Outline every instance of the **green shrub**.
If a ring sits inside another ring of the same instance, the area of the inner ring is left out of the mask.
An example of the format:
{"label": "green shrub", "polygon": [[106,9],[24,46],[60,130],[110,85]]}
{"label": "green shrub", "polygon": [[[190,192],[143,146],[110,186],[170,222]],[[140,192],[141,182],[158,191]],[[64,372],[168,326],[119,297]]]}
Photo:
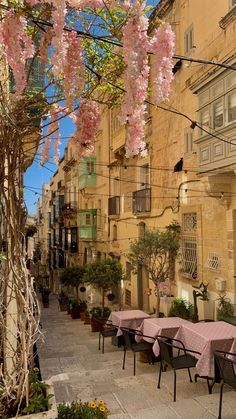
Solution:
{"label": "green shrub", "polygon": [[226,294],[222,295],[219,295],[219,298],[215,301],[218,301],[218,316],[217,314],[218,319],[226,317],[230,317],[234,315],[234,306],[231,302],[230,298],[228,298],[227,299]]}
{"label": "green shrub", "polygon": [[98,306],[92,307],[94,308],[89,309],[89,313],[90,317],[103,318],[108,318],[111,312],[110,308],[105,306],[103,310],[102,307]]}
{"label": "green shrub", "polygon": [[53,396],[51,395],[47,395],[47,388],[49,387],[46,383],[39,380],[38,375],[38,368],[34,368],[32,372],[29,375],[29,404],[22,411],[22,413],[30,414],[37,413],[49,410],[50,406],[49,399]]}
{"label": "green shrub", "polygon": [[191,319],[193,314],[193,305],[185,299],[181,297],[176,297],[172,302],[170,310],[168,316],[171,317],[179,317],[185,319]]}
{"label": "green shrub", "polygon": [[96,401],[96,400],[92,402],[72,402],[71,405],[64,404],[59,404],[58,409],[58,419],[108,419],[108,410],[103,400]]}

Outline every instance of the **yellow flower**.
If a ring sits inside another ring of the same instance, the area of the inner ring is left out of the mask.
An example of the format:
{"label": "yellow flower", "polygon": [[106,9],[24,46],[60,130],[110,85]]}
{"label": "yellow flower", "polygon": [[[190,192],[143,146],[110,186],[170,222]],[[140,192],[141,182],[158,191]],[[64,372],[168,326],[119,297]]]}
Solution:
{"label": "yellow flower", "polygon": [[36,367],[34,367],[33,370],[35,372],[39,372],[39,369]]}
{"label": "yellow flower", "polygon": [[90,407],[94,408],[98,407],[97,406],[95,402],[91,402],[90,405]]}
{"label": "yellow flower", "polygon": [[99,400],[98,403],[100,405],[104,405],[105,404],[104,400]]}
{"label": "yellow flower", "polygon": [[104,406],[100,405],[99,408],[100,411],[105,412],[105,410],[106,410]]}

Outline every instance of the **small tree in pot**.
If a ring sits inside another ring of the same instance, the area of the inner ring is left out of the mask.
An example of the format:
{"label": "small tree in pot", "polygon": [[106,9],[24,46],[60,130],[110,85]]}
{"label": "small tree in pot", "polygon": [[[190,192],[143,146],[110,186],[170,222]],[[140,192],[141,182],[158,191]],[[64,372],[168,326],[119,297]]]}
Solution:
{"label": "small tree in pot", "polygon": [[113,287],[120,284],[121,280],[123,276],[122,269],[120,262],[114,259],[105,259],[105,260],[94,262],[87,265],[85,272],[84,278],[84,282],[86,282],[93,286],[97,289],[102,292],[102,310],[104,310],[105,294]]}
{"label": "small tree in pot", "polygon": [[159,288],[161,283],[172,277],[175,259],[179,248],[180,234],[180,225],[174,221],[166,227],[165,231],[160,231],[157,229],[145,231],[144,235],[138,239],[133,241],[130,246],[130,250],[127,256],[128,259],[131,264],[133,271],[137,271],[137,268],[140,264],[146,271],[150,280],[154,283],[155,287],[156,301],[156,315],[159,316],[160,302],[160,293]]}
{"label": "small tree in pot", "polygon": [[78,301],[79,299],[79,286],[84,283],[83,279],[85,268],[82,266],[77,265],[79,266],[68,267],[63,270],[60,276],[60,282],[65,286],[70,286],[75,288],[76,290],[76,297]]}

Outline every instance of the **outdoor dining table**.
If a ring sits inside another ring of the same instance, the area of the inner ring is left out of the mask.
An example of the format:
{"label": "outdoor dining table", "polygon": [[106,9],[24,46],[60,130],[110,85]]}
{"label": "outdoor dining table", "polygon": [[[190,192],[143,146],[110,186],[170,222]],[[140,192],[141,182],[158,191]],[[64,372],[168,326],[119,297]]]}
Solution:
{"label": "outdoor dining table", "polygon": [[112,311],[108,319],[108,323],[110,323],[118,328],[117,335],[117,336],[121,336],[122,332],[121,328],[124,327],[126,328],[137,329],[145,318],[150,318],[150,315],[149,315],[143,311],[139,310],[126,310],[122,311]]}
{"label": "outdoor dining table", "polygon": [[177,339],[181,340],[187,349],[191,349],[202,353],[198,356],[198,361],[196,365],[196,374],[203,377],[210,377],[214,378],[214,352],[218,350],[227,351],[232,351],[236,346],[236,327],[223,321],[215,321],[217,322],[201,323],[191,323],[183,324],[179,329],[175,337]]}
{"label": "outdoor dining table", "polygon": [[177,317],[168,317],[164,318],[152,318],[144,319],[141,325],[138,329],[145,336],[142,338],[142,336],[136,336],[136,341],[138,342],[142,339],[146,341],[151,343],[154,342],[153,347],[153,352],[157,357],[160,352],[159,345],[157,340],[154,341],[155,337],[159,335],[162,335],[170,338],[174,338],[181,325],[190,323],[190,322],[181,318]]}

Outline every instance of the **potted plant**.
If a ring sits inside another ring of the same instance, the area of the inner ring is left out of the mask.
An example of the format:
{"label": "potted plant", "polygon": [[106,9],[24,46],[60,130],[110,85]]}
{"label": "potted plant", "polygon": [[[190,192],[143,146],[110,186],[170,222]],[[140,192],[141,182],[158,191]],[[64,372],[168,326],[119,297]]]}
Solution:
{"label": "potted plant", "polygon": [[76,299],[72,299],[70,305],[70,314],[73,320],[74,319],[79,319],[80,317],[80,304]]}
{"label": "potted plant", "polygon": [[67,294],[63,291],[61,291],[58,297],[59,307],[60,305],[60,311],[67,311],[68,304],[69,302],[69,298]]}
{"label": "potted plant", "polygon": [[101,305],[104,309],[105,301],[105,294],[109,291],[114,287],[119,286],[123,276],[122,269],[120,262],[114,259],[104,259],[104,260],[91,263],[87,265],[84,276],[84,282],[88,283],[97,289],[102,292],[102,303]]}
{"label": "potted plant", "polygon": [[204,284],[202,281],[199,286],[193,286],[194,290],[193,289],[194,309],[193,321],[212,319],[214,318],[214,302],[211,300],[209,300],[208,293],[208,284]]}
{"label": "potted plant", "polygon": [[62,285],[74,287],[76,290],[76,294],[77,302],[79,299],[79,286],[84,283],[83,278],[85,270],[83,266],[77,265],[79,266],[68,267],[64,269],[63,270],[59,278]]}
{"label": "potted plant", "polygon": [[80,300],[79,303],[79,310],[80,314],[80,318],[83,322],[85,319],[85,312],[87,308],[87,304],[86,301]]}
{"label": "potted plant", "polygon": [[49,296],[51,292],[49,288],[47,287],[43,287],[41,291],[42,301],[44,308],[48,308],[49,306]]}
{"label": "potted plant", "polygon": [[230,298],[226,297],[226,294],[222,294],[224,295],[219,295],[219,298],[215,300],[218,301],[217,318],[219,320],[225,320],[229,319],[234,316],[234,306],[231,302]]}
{"label": "potted plant", "polygon": [[91,324],[90,311],[89,309],[86,309],[84,313],[84,324]]}
{"label": "potted plant", "polygon": [[95,332],[100,331],[101,325],[101,323],[105,323],[107,320],[111,312],[110,308],[108,307],[104,307],[104,308],[97,306],[90,309],[90,319],[92,332]]}
{"label": "potted plant", "polygon": [[[29,374],[29,399],[27,404],[25,397],[23,398],[21,404],[19,414],[21,418],[34,419],[38,419],[42,417],[48,419],[53,418],[57,416],[57,408],[54,391],[51,381],[46,382],[40,381],[39,376],[39,372],[38,368],[34,368]],[[19,416],[16,416],[14,419]]]}
{"label": "potted plant", "polygon": [[164,281],[159,284],[160,302],[160,310],[159,314],[162,313],[163,313],[164,316],[168,316],[169,311],[173,300],[174,300],[174,296],[171,293],[171,284],[169,280],[165,280],[167,281]]}
{"label": "potted plant", "polygon": [[70,419],[87,418],[108,419],[108,410],[106,405],[103,400],[95,400],[91,402],[73,402],[69,405],[64,403],[59,404],[58,409],[58,419]]}
{"label": "potted plant", "polygon": [[193,305],[185,299],[181,297],[175,297],[173,301],[172,302],[170,310],[168,316],[171,317],[178,317],[189,320],[190,319],[192,318],[193,314]]}
{"label": "potted plant", "polygon": [[181,229],[179,224],[175,221],[166,226],[165,230],[153,229],[152,230],[146,229],[144,235],[130,243],[130,247],[127,258],[131,265],[133,272],[137,273],[137,267],[142,266],[145,270],[149,280],[153,282],[155,288],[156,304],[155,312],[157,317],[159,316],[160,308],[160,285],[168,279],[174,279],[174,267],[180,244],[180,237]]}

